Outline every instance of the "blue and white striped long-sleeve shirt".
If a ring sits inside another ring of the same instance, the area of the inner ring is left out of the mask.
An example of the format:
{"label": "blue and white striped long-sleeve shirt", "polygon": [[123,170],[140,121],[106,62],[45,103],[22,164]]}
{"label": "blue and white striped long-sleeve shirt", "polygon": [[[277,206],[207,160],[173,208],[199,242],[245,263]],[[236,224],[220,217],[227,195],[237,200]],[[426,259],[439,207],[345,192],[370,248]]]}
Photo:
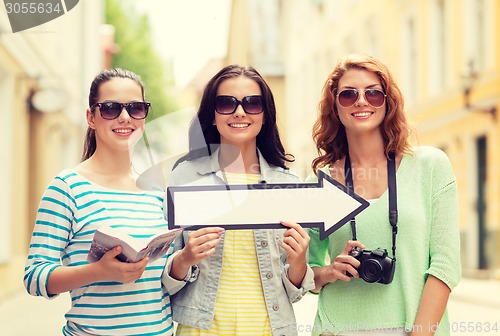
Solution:
{"label": "blue and white striped long-sleeve shirt", "polygon": [[[74,266],[86,264],[87,255],[95,230],[102,226],[110,226],[118,228],[136,238],[146,238],[163,231],[167,230],[167,223],[164,217],[163,204],[164,191],[129,192],[110,189],[95,184],[71,170],[65,170],[53,179],[41,200],[30,246],[24,277],[24,283],[27,290],[31,295],[52,297],[47,291],[48,278],[53,270],[62,266]],[[169,252],[164,257],[149,263],[141,278],[133,283],[103,282],[95,283],[70,291],[73,306],[66,315],[67,322],[62,331],[64,335],[172,335],[173,326],[169,294],[161,283],[161,278]]]}

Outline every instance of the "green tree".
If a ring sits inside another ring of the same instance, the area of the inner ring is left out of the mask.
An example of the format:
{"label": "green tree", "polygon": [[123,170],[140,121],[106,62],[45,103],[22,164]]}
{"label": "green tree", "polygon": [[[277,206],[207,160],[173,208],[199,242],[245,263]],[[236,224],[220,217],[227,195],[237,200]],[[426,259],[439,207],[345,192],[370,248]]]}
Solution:
{"label": "green tree", "polygon": [[139,15],[131,2],[122,0],[106,0],[106,23],[115,27],[115,43],[118,48],[112,59],[112,66],[125,68],[133,71],[140,75],[145,85],[147,100],[153,104],[152,113],[148,116],[148,120],[153,120],[173,111],[177,110],[177,105],[173,98],[168,96],[168,88],[172,82],[172,78],[166,78],[164,64],[162,60],[154,49],[151,32],[151,27],[147,15]]}

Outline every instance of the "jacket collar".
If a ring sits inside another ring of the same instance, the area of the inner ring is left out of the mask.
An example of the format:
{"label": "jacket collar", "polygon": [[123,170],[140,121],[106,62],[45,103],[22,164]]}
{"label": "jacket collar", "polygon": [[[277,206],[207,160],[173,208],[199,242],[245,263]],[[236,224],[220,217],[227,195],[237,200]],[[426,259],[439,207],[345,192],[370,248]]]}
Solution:
{"label": "jacket collar", "polygon": [[[204,158],[204,164],[202,164],[198,167],[197,172],[201,175],[215,174],[219,177],[224,180],[218,160],[220,149],[219,145],[214,152],[210,155]],[[257,153],[260,167],[261,175],[259,179],[259,183],[266,183],[269,173],[273,172],[270,166],[264,158],[261,153],[257,147]],[[208,164],[206,164],[208,160]]]}

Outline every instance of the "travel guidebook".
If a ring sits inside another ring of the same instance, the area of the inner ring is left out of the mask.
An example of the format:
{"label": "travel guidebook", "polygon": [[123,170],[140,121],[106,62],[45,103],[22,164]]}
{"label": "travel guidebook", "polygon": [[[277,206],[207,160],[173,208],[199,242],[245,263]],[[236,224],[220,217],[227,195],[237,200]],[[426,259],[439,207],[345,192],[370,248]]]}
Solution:
{"label": "travel guidebook", "polygon": [[122,253],[116,257],[121,261],[128,262],[135,262],[140,260],[147,256],[149,257],[149,263],[165,255],[176,237],[181,233],[183,229],[175,229],[155,235],[148,239],[137,239],[115,228],[109,227],[103,227],[96,230],[91,245],[87,258],[88,262],[96,262],[109,250],[117,246],[122,246]]}

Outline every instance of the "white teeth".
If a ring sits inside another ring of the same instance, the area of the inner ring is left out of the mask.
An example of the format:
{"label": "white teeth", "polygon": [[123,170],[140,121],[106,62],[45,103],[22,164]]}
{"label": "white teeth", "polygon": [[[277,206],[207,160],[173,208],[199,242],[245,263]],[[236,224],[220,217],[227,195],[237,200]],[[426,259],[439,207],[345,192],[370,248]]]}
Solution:
{"label": "white teeth", "polygon": [[249,126],[250,125],[246,123],[244,124],[229,124],[230,127],[237,128],[244,128]]}
{"label": "white teeth", "polygon": [[133,131],[130,129],[117,129],[113,130],[115,133],[119,133],[124,134],[130,133]]}
{"label": "white teeth", "polygon": [[371,115],[371,113],[369,112],[361,112],[357,113],[354,113],[353,116],[356,117],[367,117]]}

